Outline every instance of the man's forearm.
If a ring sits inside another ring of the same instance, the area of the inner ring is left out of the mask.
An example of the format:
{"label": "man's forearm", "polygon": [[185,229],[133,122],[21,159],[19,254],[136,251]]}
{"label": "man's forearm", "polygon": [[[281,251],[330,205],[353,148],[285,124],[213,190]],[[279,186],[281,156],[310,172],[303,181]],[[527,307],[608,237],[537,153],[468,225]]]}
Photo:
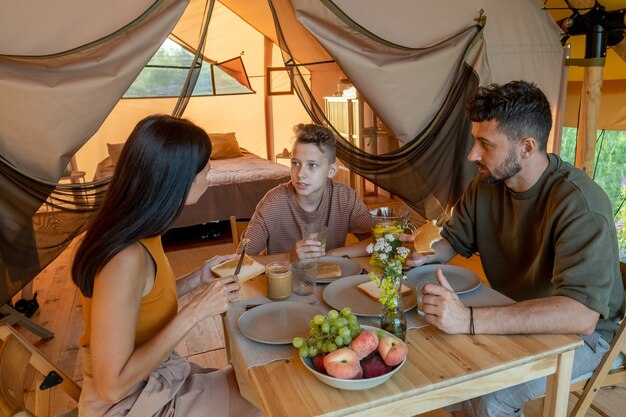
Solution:
{"label": "man's forearm", "polygon": [[495,307],[474,308],[473,314],[474,318],[474,329],[477,334],[521,334],[544,333],[565,333],[590,334],[594,331],[599,315],[596,311],[590,309],[576,300],[562,296],[550,297],[519,302],[507,306]]}

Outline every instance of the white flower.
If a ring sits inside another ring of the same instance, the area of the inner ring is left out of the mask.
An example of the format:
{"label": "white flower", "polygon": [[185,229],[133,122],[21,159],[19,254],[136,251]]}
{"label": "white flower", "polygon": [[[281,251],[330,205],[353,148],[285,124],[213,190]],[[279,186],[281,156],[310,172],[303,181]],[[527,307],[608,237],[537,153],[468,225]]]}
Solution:
{"label": "white flower", "polygon": [[389,257],[388,256],[386,253],[382,253],[378,255],[380,260],[384,261],[385,260]]}
{"label": "white flower", "polygon": [[391,242],[395,240],[396,238],[395,239],[394,235],[390,234],[385,234],[384,237],[385,240]]}
{"label": "white flower", "polygon": [[374,245],[371,243],[367,245],[366,248],[367,253],[372,254],[374,250]]}
{"label": "white flower", "polygon": [[410,249],[407,248],[402,246],[403,247],[398,247],[397,250],[398,254],[402,256],[406,256],[410,253]]}

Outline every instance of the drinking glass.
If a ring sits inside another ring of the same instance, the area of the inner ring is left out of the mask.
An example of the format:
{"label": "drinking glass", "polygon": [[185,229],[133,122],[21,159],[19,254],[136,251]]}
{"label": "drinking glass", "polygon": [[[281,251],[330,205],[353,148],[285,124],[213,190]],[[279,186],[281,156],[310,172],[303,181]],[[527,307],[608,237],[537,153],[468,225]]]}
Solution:
{"label": "drinking glass", "polygon": [[327,227],[322,224],[316,224],[312,223],[310,224],[305,224],[301,226],[302,238],[304,240],[311,240],[320,241],[322,250],[325,251],[326,240],[327,236]]}
{"label": "drinking glass", "polygon": [[292,263],[291,267],[292,271],[292,277],[293,293],[299,295],[310,295],[315,293],[317,269],[317,262],[303,262],[299,261]]}

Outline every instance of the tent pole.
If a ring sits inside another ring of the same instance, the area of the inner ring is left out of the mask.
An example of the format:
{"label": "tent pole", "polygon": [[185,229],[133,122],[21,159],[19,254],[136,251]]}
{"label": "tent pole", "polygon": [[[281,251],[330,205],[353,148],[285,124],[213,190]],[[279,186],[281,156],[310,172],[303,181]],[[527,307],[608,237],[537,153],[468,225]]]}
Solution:
{"label": "tent pole", "polygon": [[[273,118],[272,99],[269,94],[268,87],[269,83],[266,81],[264,91],[264,107],[265,129],[267,160],[275,161],[274,139],[273,130]],[[269,71],[266,69],[272,67],[272,62],[273,42],[268,38],[264,36],[264,69],[265,77],[269,77]]]}
{"label": "tent pole", "polygon": [[552,142],[548,144],[548,151],[554,153],[559,154],[561,153],[562,139],[562,131],[564,123],[566,101],[569,69],[567,65],[567,62],[570,57],[571,49],[571,45],[567,44],[563,50],[563,63],[561,71],[561,82],[559,95],[554,118],[554,125],[552,137]]}
{"label": "tent pole", "polygon": [[606,31],[600,26],[596,24],[591,32],[586,35],[586,44],[585,59],[587,63],[584,68],[583,84],[581,96],[582,100],[579,115],[579,122],[576,151],[575,166],[580,168],[593,178],[593,174],[598,120],[601,101],[601,91],[606,52]]}

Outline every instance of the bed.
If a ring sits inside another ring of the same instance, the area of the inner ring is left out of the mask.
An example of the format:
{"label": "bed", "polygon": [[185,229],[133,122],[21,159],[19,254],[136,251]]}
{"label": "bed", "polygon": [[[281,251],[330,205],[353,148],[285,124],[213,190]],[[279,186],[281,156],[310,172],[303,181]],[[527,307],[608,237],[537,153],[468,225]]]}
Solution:
{"label": "bed", "polygon": [[[209,187],[196,204],[185,207],[174,225],[175,228],[185,227],[217,221],[226,220],[233,215],[239,218],[251,218],[258,203],[268,190],[280,184],[290,180],[290,169],[286,166],[278,164],[260,157],[241,148],[241,156],[223,159],[212,159],[209,177]],[[115,168],[110,147],[109,152],[110,156],[98,163],[94,180],[102,179],[111,176]]]}

